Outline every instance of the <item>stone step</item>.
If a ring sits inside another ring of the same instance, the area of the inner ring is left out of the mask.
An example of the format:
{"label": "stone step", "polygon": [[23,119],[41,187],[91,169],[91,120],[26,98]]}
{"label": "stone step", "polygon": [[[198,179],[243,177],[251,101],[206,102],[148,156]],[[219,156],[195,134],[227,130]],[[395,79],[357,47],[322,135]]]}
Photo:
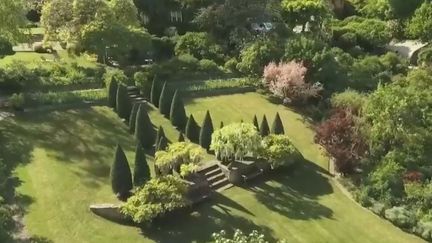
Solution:
{"label": "stone step", "polygon": [[128,86],[127,89],[129,91],[139,91],[139,88],[135,86]]}
{"label": "stone step", "polygon": [[219,169],[219,166],[216,164],[213,165],[208,167],[200,170],[199,172],[202,174],[206,174],[208,172],[216,170],[214,169]]}
{"label": "stone step", "polygon": [[218,181],[211,184],[210,187],[211,189],[216,190],[217,190],[229,184],[232,184],[225,178],[223,179]]}
{"label": "stone step", "polygon": [[225,179],[225,175],[221,172],[220,173],[213,176],[207,178],[207,181],[211,184],[212,184],[223,179]]}
{"label": "stone step", "polygon": [[219,174],[223,172],[221,170],[218,166],[218,168],[212,170],[205,173],[204,174],[204,175],[207,179],[214,176]]}

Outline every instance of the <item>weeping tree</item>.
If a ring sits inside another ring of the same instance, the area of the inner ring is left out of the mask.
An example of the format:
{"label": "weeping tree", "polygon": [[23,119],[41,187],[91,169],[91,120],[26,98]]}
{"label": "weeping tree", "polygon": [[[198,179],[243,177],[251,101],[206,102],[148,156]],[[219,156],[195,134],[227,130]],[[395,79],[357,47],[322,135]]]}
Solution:
{"label": "weeping tree", "polygon": [[260,131],[260,129],[257,117],[255,114],[253,120],[253,125],[256,127],[257,131]]}
{"label": "weeping tree", "polygon": [[278,134],[276,135],[284,134],[284,129],[283,124],[280,117],[279,113],[277,112],[273,122],[272,124],[271,131],[272,134]]}
{"label": "weeping tree", "polygon": [[192,114],[191,114],[187,122],[185,130],[186,136],[190,141],[194,143],[198,143],[199,142],[199,138],[200,132],[199,127],[194,118]]}
{"label": "weeping tree", "polygon": [[124,152],[120,145],[117,146],[113,163],[111,167],[110,175],[112,190],[117,196],[119,198],[123,200],[128,198],[133,187],[132,182],[132,177],[131,172],[128,161]]}
{"label": "weeping tree", "polygon": [[109,84],[108,91],[108,102],[109,106],[115,109],[116,107],[116,100],[118,85],[117,81],[113,75]]}
{"label": "weeping tree", "polygon": [[183,102],[178,91],[179,90],[176,90],[173,98],[172,101],[170,112],[170,119],[173,125],[177,127],[179,130],[183,130],[185,127],[187,122],[187,118]]}
{"label": "weeping tree", "polygon": [[211,149],[210,148],[211,141],[211,137],[213,133],[214,130],[211,116],[209,111],[207,111],[200,131],[199,142],[200,145],[207,150]]}
{"label": "weeping tree", "polygon": [[135,160],[135,164],[133,176],[133,183],[135,187],[140,187],[144,185],[145,183],[151,179],[150,169],[146,159],[145,151],[140,143],[138,143],[136,147]]}
{"label": "weeping tree", "polygon": [[214,132],[212,136],[211,144],[210,149],[214,151],[217,157],[224,160],[241,160],[248,155],[255,156],[259,151],[260,146],[261,142],[261,138],[258,132],[255,128],[253,124],[247,123],[235,123],[226,126]]}
{"label": "weeping tree", "polygon": [[143,147],[148,149],[152,148],[153,145],[155,141],[155,132],[149,116],[146,109],[144,104],[140,104],[137,113],[135,127],[135,137],[138,142],[142,144]]}
{"label": "weeping tree", "polygon": [[269,131],[269,127],[266,116],[264,114],[263,119],[261,123],[260,130],[260,134],[263,138],[264,137],[268,136],[270,132]]}
{"label": "weeping tree", "polygon": [[120,118],[127,120],[130,118],[131,108],[132,110],[132,104],[128,96],[127,87],[123,85],[118,85],[117,93],[116,98],[116,110]]}
{"label": "weeping tree", "polygon": [[160,94],[159,101],[159,109],[160,113],[164,115],[165,117],[169,117],[170,113],[171,104],[172,100],[172,95],[168,87],[166,81],[163,86],[162,90]]}
{"label": "weeping tree", "polygon": [[129,120],[129,128],[131,133],[135,132],[135,128],[137,113],[138,113],[139,105],[138,103],[134,103],[134,105],[133,105]]}

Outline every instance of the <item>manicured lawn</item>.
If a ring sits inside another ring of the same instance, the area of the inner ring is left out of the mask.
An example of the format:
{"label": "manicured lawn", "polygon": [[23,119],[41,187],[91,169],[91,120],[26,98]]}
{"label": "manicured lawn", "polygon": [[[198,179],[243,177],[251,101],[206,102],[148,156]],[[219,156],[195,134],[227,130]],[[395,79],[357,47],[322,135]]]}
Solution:
{"label": "manicured lawn", "polygon": [[[192,213],[180,213],[155,224],[151,229],[140,229],[115,224],[92,215],[87,208],[92,203],[116,202],[110,188],[108,177],[109,169],[116,144],[122,144],[130,161],[133,161],[135,143],[124,125],[109,108],[99,107],[50,112],[39,112],[7,120],[0,125],[25,141],[22,152],[30,155],[28,164],[19,168],[17,173],[23,183],[19,189],[23,199],[28,205],[25,220],[29,233],[57,242],[205,242],[209,241],[211,233],[223,229],[230,230],[237,228],[246,230],[259,229],[266,233],[271,239],[284,238],[292,242],[423,242],[417,238],[405,233],[383,220],[356,205],[336,188],[324,173],[327,163],[320,150],[313,142],[313,133],[299,115],[283,107],[271,104],[258,94],[251,93],[238,95],[221,96],[191,100],[187,101],[187,111],[196,115],[197,120],[201,122],[206,109],[210,109],[216,125],[222,120],[227,124],[233,121],[250,121],[256,112],[259,116],[266,112],[271,123],[276,111],[280,112],[287,132],[309,161],[293,172],[283,172],[268,179],[256,182],[249,188],[234,188],[217,195],[215,199],[197,206]],[[170,140],[176,140],[178,133],[170,127],[168,121],[154,110],[150,113],[154,125],[163,125]]]}

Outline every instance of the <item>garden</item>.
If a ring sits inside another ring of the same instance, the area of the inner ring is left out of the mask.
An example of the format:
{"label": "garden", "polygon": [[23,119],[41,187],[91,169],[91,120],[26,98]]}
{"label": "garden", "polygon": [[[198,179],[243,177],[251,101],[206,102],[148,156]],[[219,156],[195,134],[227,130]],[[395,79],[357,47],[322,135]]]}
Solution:
{"label": "garden", "polygon": [[[431,153],[431,51],[432,3],[428,0],[416,0],[409,4],[401,0],[224,0],[220,1],[88,0],[18,1],[0,2],[0,14],[5,20],[0,25],[0,242],[331,242],[423,242],[432,240],[431,185],[432,172],[429,160]],[[415,47],[402,44],[416,42]]]}

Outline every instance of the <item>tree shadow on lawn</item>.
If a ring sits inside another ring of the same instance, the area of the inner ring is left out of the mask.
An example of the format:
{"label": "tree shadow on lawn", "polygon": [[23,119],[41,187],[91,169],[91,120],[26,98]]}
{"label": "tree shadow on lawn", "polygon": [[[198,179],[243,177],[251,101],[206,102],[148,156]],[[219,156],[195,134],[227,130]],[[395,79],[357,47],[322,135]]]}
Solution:
{"label": "tree shadow on lawn", "polygon": [[[176,212],[156,221],[153,222],[152,226],[146,228],[142,228],[142,234],[151,239],[157,242],[166,243],[176,242],[177,243],[204,242],[210,242],[213,233],[223,230],[229,234],[233,233],[235,229],[239,229],[246,233],[250,233],[252,230],[256,230],[266,236],[266,240],[273,242],[277,242],[273,235],[273,230],[266,226],[256,224],[252,221],[248,219],[231,214],[229,207],[233,207],[242,211],[246,211],[243,207],[237,203],[223,196],[217,196],[208,202],[195,206],[195,210],[192,209]],[[212,206],[215,202],[218,206]],[[251,214],[247,209],[247,213]],[[221,210],[216,209],[221,208]]]}
{"label": "tree shadow on lawn", "polygon": [[249,189],[255,193],[257,200],[271,210],[276,212],[291,219],[304,220],[327,218],[331,219],[333,215],[333,211],[329,208],[319,203],[318,197],[333,193],[333,189],[328,178],[322,173],[328,174],[322,168],[311,162],[305,162],[296,168],[289,174],[281,170],[278,174],[272,175],[272,180],[265,182],[257,182]]}

